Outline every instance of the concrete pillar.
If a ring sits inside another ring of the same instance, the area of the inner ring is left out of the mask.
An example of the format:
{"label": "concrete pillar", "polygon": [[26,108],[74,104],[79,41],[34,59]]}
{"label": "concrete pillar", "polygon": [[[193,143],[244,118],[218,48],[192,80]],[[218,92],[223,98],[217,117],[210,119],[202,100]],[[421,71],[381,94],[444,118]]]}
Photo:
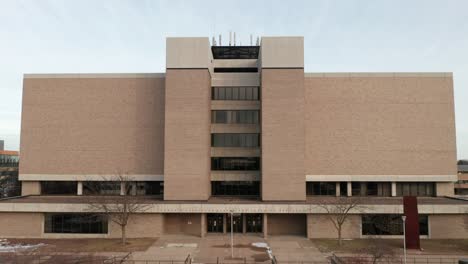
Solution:
{"label": "concrete pillar", "polygon": [[121,182],[120,185],[120,195],[125,195],[126,193],[125,194],[126,185],[125,187],[126,183],[125,182]]}
{"label": "concrete pillar", "polygon": [[207,232],[207,218],[206,213],[202,213],[201,216],[201,236],[202,238],[205,237],[205,236]]}
{"label": "concrete pillar", "polygon": [[452,182],[438,182],[434,185],[436,185],[436,196],[440,197],[441,196],[453,196],[454,194],[454,183]]}
{"label": "concrete pillar", "polygon": [[266,213],[264,213],[263,216],[263,223],[262,227],[263,231],[263,237],[266,239],[268,236],[268,218]]}
{"label": "concrete pillar", "polygon": [[246,214],[242,214],[242,232],[245,233],[246,233]]}
{"label": "concrete pillar", "polygon": [[391,182],[391,195],[392,197],[396,197],[397,196],[396,189],[396,182]]}
{"label": "concrete pillar", "polygon": [[78,181],[77,186],[77,195],[83,195],[83,183],[82,181]]}
{"label": "concrete pillar", "polygon": [[340,182],[336,182],[336,195],[337,197],[340,196],[340,191],[341,193],[340,188]]}
{"label": "concrete pillar", "polygon": [[229,217],[229,215],[227,214],[223,214],[223,233],[227,233],[227,217]]}
{"label": "concrete pillar", "polygon": [[41,193],[41,189],[40,182],[36,181],[21,181],[22,188],[21,190],[21,194],[22,196],[31,195],[40,195]]}
{"label": "concrete pillar", "polygon": [[351,182],[347,182],[347,196],[352,196],[352,184]]}

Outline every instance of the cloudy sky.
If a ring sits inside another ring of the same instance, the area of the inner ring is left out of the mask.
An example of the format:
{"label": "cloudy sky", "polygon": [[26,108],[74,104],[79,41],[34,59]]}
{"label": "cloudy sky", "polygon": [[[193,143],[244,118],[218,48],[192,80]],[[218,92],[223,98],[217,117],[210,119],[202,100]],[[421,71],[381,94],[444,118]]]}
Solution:
{"label": "cloudy sky", "polygon": [[463,0],[415,1],[400,0],[286,1],[218,1],[117,1],[73,0],[41,1],[0,0],[0,139],[6,139],[6,149],[19,149],[22,85],[22,74],[29,73],[162,72],[165,68],[165,36],[210,36],[222,34],[226,40],[231,30],[237,32],[237,39],[246,45],[249,41],[249,36],[300,35],[305,36],[305,71],[316,72],[448,71],[454,73],[458,158],[468,158],[468,1]]}

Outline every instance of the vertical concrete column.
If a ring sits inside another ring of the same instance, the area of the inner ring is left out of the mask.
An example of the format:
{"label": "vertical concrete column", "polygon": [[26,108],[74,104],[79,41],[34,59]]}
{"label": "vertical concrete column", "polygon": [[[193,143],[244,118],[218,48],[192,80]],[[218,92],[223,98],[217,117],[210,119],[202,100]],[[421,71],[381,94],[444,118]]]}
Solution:
{"label": "vertical concrete column", "polygon": [[396,196],[396,182],[391,182],[391,196],[394,197]]}
{"label": "vertical concrete column", "polygon": [[83,193],[83,183],[82,181],[78,181],[77,186],[77,195],[82,195]]}
{"label": "vertical concrete column", "polygon": [[207,232],[206,229],[207,231],[207,218],[206,213],[202,213],[201,216],[201,236],[202,238],[205,237],[205,236]]}
{"label": "vertical concrete column", "polygon": [[242,214],[242,232],[245,233],[246,233],[246,214]]}
{"label": "vertical concrete column", "polygon": [[227,214],[223,214],[223,233],[227,233],[227,217],[229,217],[229,215]]}
{"label": "vertical concrete column", "polygon": [[120,195],[125,195],[125,193],[126,185],[125,187],[126,183],[125,182],[121,182],[120,185]]}
{"label": "vertical concrete column", "polygon": [[337,197],[340,196],[340,191],[341,193],[340,186],[340,182],[336,182],[336,195]]}
{"label": "vertical concrete column", "polygon": [[352,184],[351,182],[347,182],[347,196],[352,196]]}
{"label": "vertical concrete column", "polygon": [[263,231],[263,237],[266,239],[268,236],[268,218],[266,213],[264,213],[263,216],[263,223],[262,227]]}

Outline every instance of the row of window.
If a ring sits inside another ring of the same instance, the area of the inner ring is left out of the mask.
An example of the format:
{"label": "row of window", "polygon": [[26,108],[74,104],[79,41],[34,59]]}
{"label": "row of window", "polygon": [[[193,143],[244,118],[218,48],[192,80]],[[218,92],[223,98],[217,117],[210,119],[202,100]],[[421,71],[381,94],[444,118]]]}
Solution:
{"label": "row of window", "polygon": [[211,157],[211,170],[227,170],[256,171],[260,169],[260,157]]}
{"label": "row of window", "polygon": [[213,133],[211,136],[211,146],[214,147],[260,147],[260,134],[256,133]]}
{"label": "row of window", "polygon": [[260,182],[256,181],[211,181],[211,188],[212,186],[211,192],[213,196],[260,196]]}
{"label": "row of window", "polygon": [[106,216],[86,213],[47,213],[45,216],[45,220],[44,233],[65,233],[88,234],[108,234],[108,221]]}
{"label": "row of window", "polygon": [[212,123],[225,124],[259,124],[259,110],[212,110]]}
{"label": "row of window", "polygon": [[[362,215],[362,235],[403,235],[403,223],[401,215],[391,214],[381,214],[377,215]],[[429,231],[428,222],[428,215],[419,215],[419,231],[420,235],[428,235]]]}
{"label": "row of window", "polygon": [[[374,196],[391,197],[391,182],[352,182],[351,187],[352,188],[351,192],[353,196]],[[435,196],[435,184],[432,182],[398,182],[396,185],[396,196]],[[325,195],[336,196],[336,182],[306,182],[306,194],[316,196]],[[346,196],[348,186],[346,182],[339,182],[340,190],[340,196]]]}
{"label": "row of window", "polygon": [[259,87],[212,87],[212,100],[259,100]]}
{"label": "row of window", "polygon": [[[110,181],[87,181],[83,183],[83,195],[120,195],[121,191],[121,187],[120,182]],[[76,195],[78,182],[76,181],[41,181],[41,195]],[[138,195],[163,195],[164,189],[164,183],[161,181],[148,181],[146,182],[128,182],[126,188],[127,194]]]}
{"label": "row of window", "polygon": [[0,154],[0,167],[17,167],[19,162],[19,156],[17,155],[12,155]]}

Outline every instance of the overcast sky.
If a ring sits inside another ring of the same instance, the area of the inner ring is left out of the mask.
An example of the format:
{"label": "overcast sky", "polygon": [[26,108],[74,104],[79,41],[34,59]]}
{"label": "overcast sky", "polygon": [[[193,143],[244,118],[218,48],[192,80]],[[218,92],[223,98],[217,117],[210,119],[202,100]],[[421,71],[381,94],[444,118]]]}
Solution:
{"label": "overcast sky", "polygon": [[22,86],[22,74],[28,73],[165,72],[165,38],[169,36],[209,36],[223,34],[223,39],[227,41],[230,30],[235,31],[239,42],[248,44],[249,36],[302,35],[305,39],[305,72],[365,72],[446,71],[454,73],[458,158],[468,158],[468,1],[462,0],[418,1],[396,0],[380,1],[376,0],[338,1],[250,1],[119,1],[73,0],[41,1],[0,0],[0,139],[5,139],[6,149],[17,150],[19,146]]}

